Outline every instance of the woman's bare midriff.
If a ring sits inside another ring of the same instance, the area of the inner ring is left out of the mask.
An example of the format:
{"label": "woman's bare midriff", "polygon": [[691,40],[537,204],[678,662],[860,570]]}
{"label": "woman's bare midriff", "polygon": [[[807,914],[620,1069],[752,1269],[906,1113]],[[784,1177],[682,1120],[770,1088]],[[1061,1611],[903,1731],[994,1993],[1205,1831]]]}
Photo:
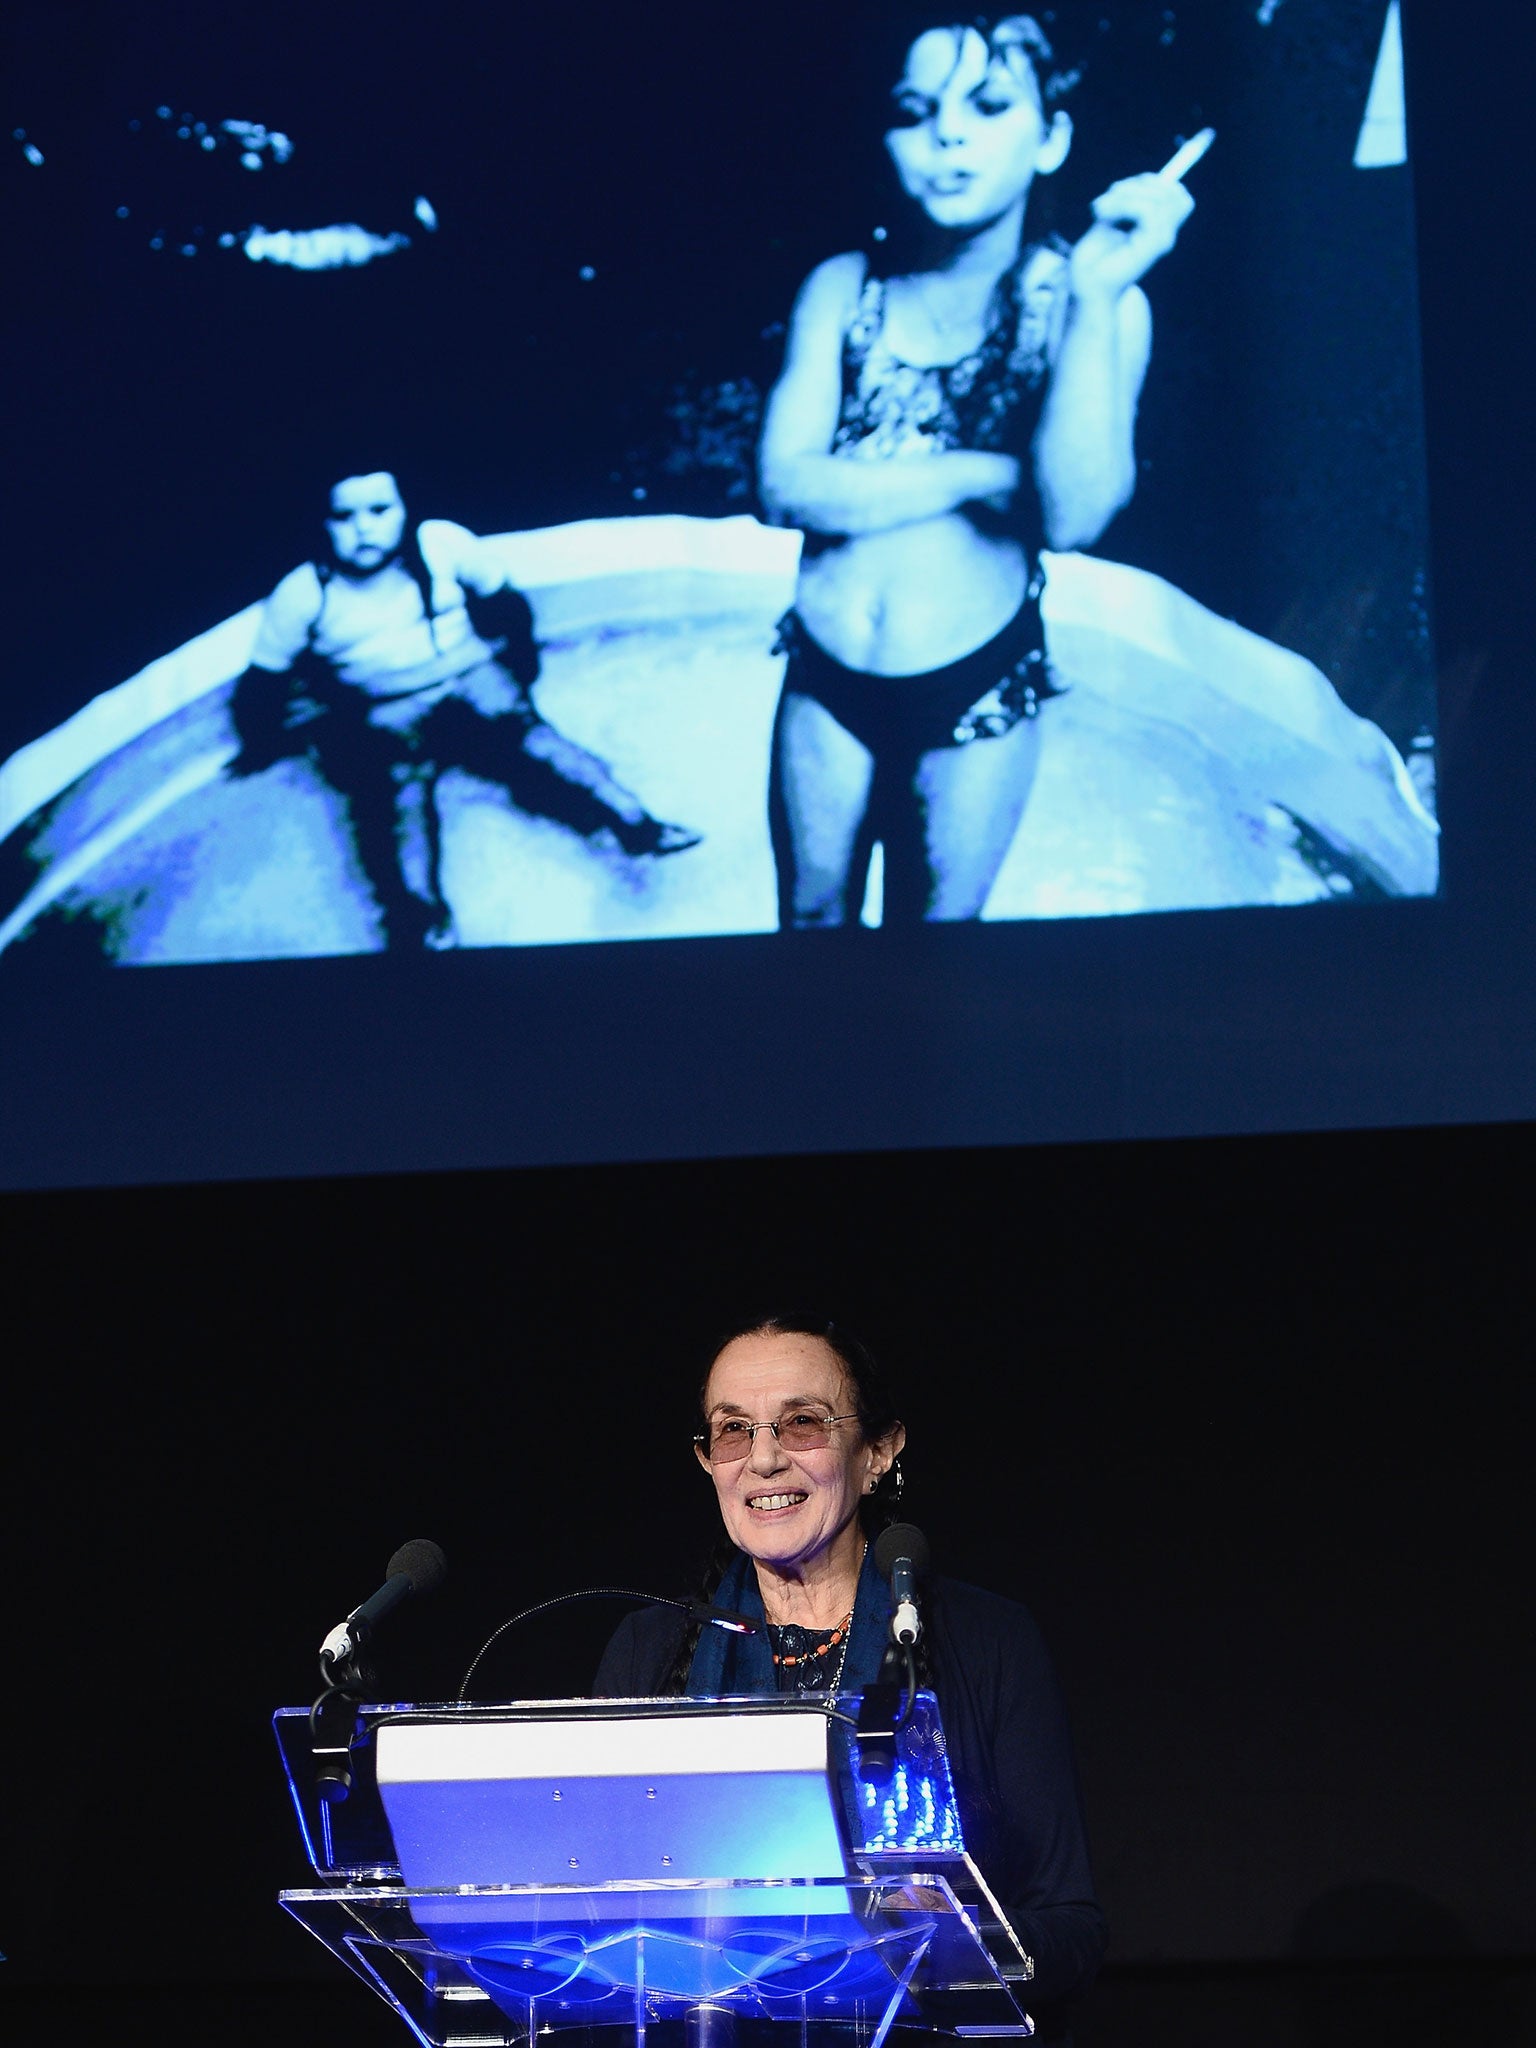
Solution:
{"label": "woman's bare midriff", "polygon": [[955,512],[926,522],[808,547],[800,573],[796,608],[806,629],[826,651],[849,668],[896,679],[933,670],[966,656],[995,636],[1021,607],[1029,581],[1028,555],[1017,538],[983,534],[964,513]]}

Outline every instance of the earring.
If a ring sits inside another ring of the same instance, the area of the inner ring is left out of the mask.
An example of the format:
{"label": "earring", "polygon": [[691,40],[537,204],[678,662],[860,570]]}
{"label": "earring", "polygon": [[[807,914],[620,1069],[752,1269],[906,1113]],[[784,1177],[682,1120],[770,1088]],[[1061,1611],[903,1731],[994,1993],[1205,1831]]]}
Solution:
{"label": "earring", "polygon": [[893,1462],[892,1471],[894,1482],[894,1487],[892,1495],[893,1502],[899,1502],[904,1494],[905,1486],[905,1480],[899,1456]]}

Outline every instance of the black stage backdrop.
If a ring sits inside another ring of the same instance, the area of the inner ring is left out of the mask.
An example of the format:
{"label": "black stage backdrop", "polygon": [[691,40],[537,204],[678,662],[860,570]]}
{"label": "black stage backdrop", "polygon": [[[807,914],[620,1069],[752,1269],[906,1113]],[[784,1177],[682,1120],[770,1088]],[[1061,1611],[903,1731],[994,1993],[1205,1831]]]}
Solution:
{"label": "black stage backdrop", "polygon": [[[907,1392],[912,1506],[945,1569],[1028,1600],[1056,1652],[1074,1717],[1115,1962],[1083,2021],[1084,2041],[1515,2040],[1533,1979],[1528,1730],[1516,1703],[1529,1634],[1519,1533],[1528,1503],[1529,1241],[1530,1127],[1116,1147],[916,1154],[9,1197],[0,1206],[10,1276],[8,1800],[15,1832],[1,1940],[22,2037],[130,2039],[391,2042],[395,2023],[279,1913],[273,1894],[306,1874],[266,1718],[274,1705],[308,1699],[321,1633],[378,1583],[397,1543],[425,1533],[447,1548],[450,1582],[389,1639],[387,1697],[443,1695],[494,1622],[544,1594],[606,1580],[677,1589],[709,1537],[711,1506],[686,1444],[696,1359],[713,1330],[760,1303],[818,1296],[870,1331]],[[529,1628],[484,1675],[492,1692],[557,1694],[586,1684],[611,1613]]]}

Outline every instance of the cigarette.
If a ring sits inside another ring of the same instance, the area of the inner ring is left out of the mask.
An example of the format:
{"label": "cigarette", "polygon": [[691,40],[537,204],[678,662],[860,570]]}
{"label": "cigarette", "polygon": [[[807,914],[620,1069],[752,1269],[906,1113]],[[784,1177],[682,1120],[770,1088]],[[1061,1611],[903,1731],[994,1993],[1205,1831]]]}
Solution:
{"label": "cigarette", "polygon": [[1202,160],[1216,138],[1215,128],[1206,127],[1184,143],[1157,174],[1161,178],[1170,182],[1179,182]]}

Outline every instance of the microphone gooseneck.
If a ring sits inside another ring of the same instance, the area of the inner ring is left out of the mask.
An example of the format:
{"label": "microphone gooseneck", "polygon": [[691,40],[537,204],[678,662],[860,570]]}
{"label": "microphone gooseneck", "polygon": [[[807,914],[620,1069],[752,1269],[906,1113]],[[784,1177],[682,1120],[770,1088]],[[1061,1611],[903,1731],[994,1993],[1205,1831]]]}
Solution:
{"label": "microphone gooseneck", "polygon": [[480,1647],[466,1672],[455,1696],[459,1702],[465,1701],[474,1674],[487,1653],[503,1634],[523,1622],[563,1605],[590,1599],[618,1599],[638,1604],[661,1606],[683,1612],[692,1620],[743,1635],[759,1634],[762,1624],[744,1614],[717,1606],[698,1598],[679,1598],[614,1587],[601,1587],[579,1590],[555,1596],[518,1612],[498,1626]]}

